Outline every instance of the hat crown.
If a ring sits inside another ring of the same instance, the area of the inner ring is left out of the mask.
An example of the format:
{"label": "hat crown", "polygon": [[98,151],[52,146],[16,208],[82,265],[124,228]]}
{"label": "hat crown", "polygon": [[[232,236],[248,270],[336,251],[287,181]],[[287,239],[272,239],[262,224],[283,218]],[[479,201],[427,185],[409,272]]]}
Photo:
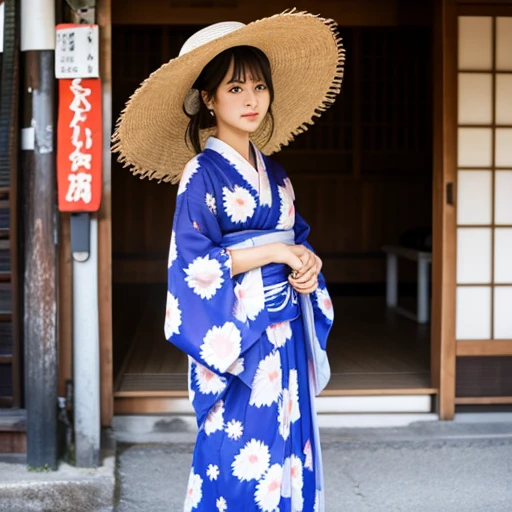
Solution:
{"label": "hat crown", "polygon": [[244,23],[238,22],[220,22],[204,28],[195,33],[186,40],[179,53],[179,57],[201,46],[235,31],[246,26]]}

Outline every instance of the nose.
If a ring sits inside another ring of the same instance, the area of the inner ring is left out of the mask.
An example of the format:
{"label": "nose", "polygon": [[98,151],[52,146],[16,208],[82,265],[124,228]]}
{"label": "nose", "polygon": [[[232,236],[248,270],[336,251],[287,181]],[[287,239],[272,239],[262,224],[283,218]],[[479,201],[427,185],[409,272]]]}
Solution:
{"label": "nose", "polygon": [[250,88],[249,88],[246,94],[245,101],[245,106],[255,108],[257,105],[257,97],[255,91]]}

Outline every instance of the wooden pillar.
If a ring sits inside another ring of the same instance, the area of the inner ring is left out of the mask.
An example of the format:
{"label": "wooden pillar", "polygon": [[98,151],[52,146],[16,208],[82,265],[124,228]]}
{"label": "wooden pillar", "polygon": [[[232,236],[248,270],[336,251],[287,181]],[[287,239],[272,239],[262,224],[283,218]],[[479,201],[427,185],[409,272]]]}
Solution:
{"label": "wooden pillar", "polygon": [[24,70],[23,125],[25,129],[23,163],[25,231],[25,262],[24,285],[25,311],[24,324],[26,405],[27,413],[27,461],[29,466],[57,468],[58,453],[57,438],[57,256],[56,248],[57,236],[55,193],[55,155],[54,151],[55,115],[54,46],[55,7],[52,0],[23,0],[21,4],[22,12],[22,41],[21,48],[24,53]]}
{"label": "wooden pillar", "polygon": [[439,300],[433,301],[432,318],[432,385],[439,388],[437,411],[442,420],[452,420],[455,412],[455,372],[456,356],[455,333],[455,289],[456,239],[455,182],[457,146],[456,139],[457,91],[456,58],[457,19],[454,4],[449,0],[435,0],[434,39],[434,164],[433,195],[433,241],[432,292]]}
{"label": "wooden pillar", "polygon": [[100,341],[101,412],[101,426],[111,426],[113,417],[113,346],[112,323],[112,257],[111,234],[111,165],[110,138],[112,127],[112,85],[111,62],[111,0],[97,0],[97,22],[100,28],[100,75],[102,79],[103,97],[103,130],[104,134],[103,181],[102,201],[98,215],[98,290]]}
{"label": "wooden pillar", "polygon": [[25,319],[24,324],[27,427],[27,456],[29,466],[40,467],[47,465],[56,470],[57,460],[57,283],[55,184],[55,167],[53,129],[55,124],[54,113],[54,51],[31,51],[25,53],[24,119],[30,118],[34,128],[34,150],[24,152],[23,160],[25,228],[25,268],[24,279]]}

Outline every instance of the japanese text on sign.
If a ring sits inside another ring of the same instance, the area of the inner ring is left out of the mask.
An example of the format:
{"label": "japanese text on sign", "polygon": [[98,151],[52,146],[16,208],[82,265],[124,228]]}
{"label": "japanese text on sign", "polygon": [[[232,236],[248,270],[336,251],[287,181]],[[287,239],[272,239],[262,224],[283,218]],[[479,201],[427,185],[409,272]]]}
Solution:
{"label": "japanese text on sign", "polygon": [[101,116],[101,84],[100,80],[89,79],[60,80],[59,118],[58,133],[58,176],[59,210],[64,211],[95,211],[99,208],[101,192],[102,125]]}
{"label": "japanese text on sign", "polygon": [[55,71],[56,77],[60,79],[75,78],[90,78],[99,76],[99,34],[97,25],[63,24],[56,26],[56,38]]}

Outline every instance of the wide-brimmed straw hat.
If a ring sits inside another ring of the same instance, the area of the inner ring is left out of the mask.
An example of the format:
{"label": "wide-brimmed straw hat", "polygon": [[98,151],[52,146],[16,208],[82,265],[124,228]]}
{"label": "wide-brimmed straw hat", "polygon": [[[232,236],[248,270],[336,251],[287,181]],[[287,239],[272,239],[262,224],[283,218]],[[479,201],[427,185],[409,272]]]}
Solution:
{"label": "wide-brimmed straw hat", "polygon": [[[113,152],[119,152],[119,160],[139,177],[174,182],[178,182],[186,163],[195,155],[190,145],[185,144],[185,134],[189,119],[184,112],[184,100],[190,97],[190,89],[205,66],[217,55],[228,48],[245,45],[256,47],[265,53],[270,62],[275,96],[272,108],[274,119],[274,131],[269,139],[269,124],[264,121],[250,137],[264,154],[270,155],[289,143],[333,103],[340,90],[343,76],[344,51],[335,21],[307,13],[290,10],[246,25],[236,22],[222,22],[207,27],[194,34],[185,42],[178,57],[167,62],[149,76],[130,98],[118,121],[113,138]],[[203,141],[213,132],[211,128],[200,134]]]}

